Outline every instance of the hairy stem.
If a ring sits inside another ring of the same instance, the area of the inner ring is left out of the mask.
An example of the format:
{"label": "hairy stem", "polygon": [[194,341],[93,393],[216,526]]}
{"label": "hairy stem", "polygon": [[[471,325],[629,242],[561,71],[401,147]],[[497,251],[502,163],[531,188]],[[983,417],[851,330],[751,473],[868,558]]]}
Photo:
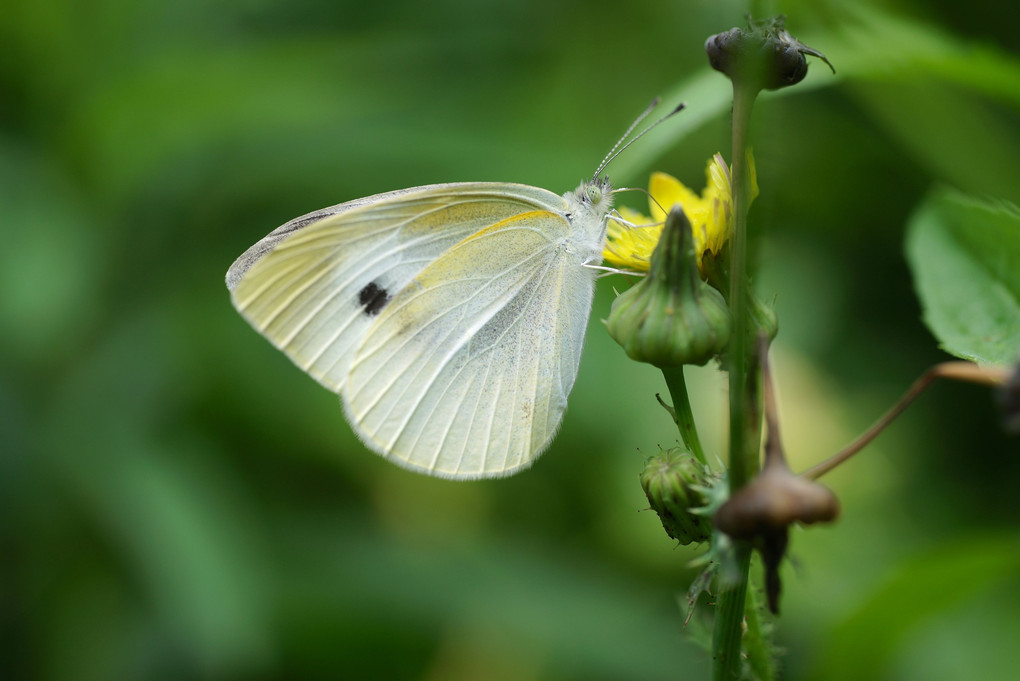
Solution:
{"label": "hairy stem", "polygon": [[713,679],[729,681],[740,678],[741,658],[742,627],[748,583],[751,549],[749,545],[742,543],[735,547],[735,562],[738,576],[736,580],[728,583],[721,591],[716,604],[715,621],[713,636]]}

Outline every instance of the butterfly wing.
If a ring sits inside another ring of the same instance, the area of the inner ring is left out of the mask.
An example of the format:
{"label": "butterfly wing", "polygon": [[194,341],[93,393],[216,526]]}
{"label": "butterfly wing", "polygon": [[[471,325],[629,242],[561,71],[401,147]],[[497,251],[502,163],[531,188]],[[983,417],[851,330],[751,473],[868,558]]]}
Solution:
{"label": "butterfly wing", "polygon": [[339,393],[345,383],[355,351],[385,305],[431,262],[455,244],[503,219],[533,210],[560,206],[564,199],[548,191],[523,185],[499,183],[452,183],[401,190],[349,202],[297,218],[273,231],[238,258],[225,277],[235,306],[250,323],[297,364],[327,388]]}
{"label": "butterfly wing", "polygon": [[559,213],[539,210],[508,217],[458,243],[416,275],[383,310],[368,331],[355,356],[342,396],[347,416],[366,445],[402,465],[434,475],[457,478],[504,476],[529,465],[547,446],[559,426],[577,371],[592,299],[594,274],[580,264],[592,256],[572,244],[570,223]]}

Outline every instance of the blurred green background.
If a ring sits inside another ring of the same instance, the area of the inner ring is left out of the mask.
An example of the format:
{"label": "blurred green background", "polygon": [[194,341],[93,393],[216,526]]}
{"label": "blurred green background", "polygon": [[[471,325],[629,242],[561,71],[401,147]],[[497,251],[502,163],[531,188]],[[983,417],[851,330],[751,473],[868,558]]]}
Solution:
{"label": "blurred green background", "polygon": [[[636,484],[645,457],[677,436],[653,395],[665,388],[655,369],[632,364],[602,329],[617,280],[600,285],[582,367],[560,437],[533,469],[501,482],[452,483],[407,473],[360,447],[335,400],[250,329],[231,306],[222,277],[235,256],[279,224],[313,209],[399,187],[458,180],[518,181],[564,192],[588,175],[629,122],[657,94],[690,108],[619,159],[610,170],[617,184],[644,185],[651,169],[668,171],[700,190],[710,154],[728,151],[728,81],[708,71],[702,45],[707,36],[743,23],[746,1],[294,1],[6,0],[0,15],[0,513],[0,677],[7,679],[700,679],[709,675],[700,616],[681,633],[692,551],[672,546]],[[786,12],[790,31],[830,57],[838,74],[814,61],[804,85],[761,99],[753,131],[762,194],[752,210],[757,286],[777,299],[781,329],[775,357],[788,453],[799,470],[831,454],[869,425],[927,365],[945,358],[924,325],[902,253],[903,225],[934,183],[1020,202],[1020,21],[1007,1],[849,2],[755,2],[755,15]],[[835,526],[794,533],[778,635],[787,679],[1014,679],[1020,666],[1020,522],[1018,441],[1003,436],[987,389],[940,383],[853,463],[825,478],[843,501],[845,516]],[[708,368],[690,377],[698,417],[712,447],[722,452],[725,388]]]}

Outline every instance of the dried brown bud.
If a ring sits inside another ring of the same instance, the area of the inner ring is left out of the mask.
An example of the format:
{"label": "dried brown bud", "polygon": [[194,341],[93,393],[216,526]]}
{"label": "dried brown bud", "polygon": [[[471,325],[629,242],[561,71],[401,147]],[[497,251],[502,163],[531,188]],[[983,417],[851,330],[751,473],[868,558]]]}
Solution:
{"label": "dried brown bud", "polygon": [[714,518],[717,528],[735,538],[752,542],[760,551],[764,565],[765,587],[769,609],[778,615],[781,589],[779,567],[785,555],[788,543],[788,527],[794,523],[808,524],[835,520],[839,513],[839,502],[828,489],[819,484],[792,474],[785,465],[768,467],[753,481],[744,487],[718,510]]}
{"label": "dried brown bud", "polygon": [[840,503],[829,489],[818,483],[793,474],[783,465],[770,465],[720,507],[715,516],[715,524],[720,530],[737,539],[750,540],[761,533],[787,527],[792,523],[808,524],[833,521],[839,516]]}
{"label": "dried brown bud", "polygon": [[783,459],[772,456],[759,476],[742,488],[719,508],[714,517],[715,527],[736,539],[752,542],[761,552],[765,570],[766,590],[770,611],[778,614],[781,585],[779,575],[779,566],[786,552],[789,526],[794,523],[808,524],[833,521],[839,516],[840,505],[833,493],[820,484],[796,475],[789,471]]}

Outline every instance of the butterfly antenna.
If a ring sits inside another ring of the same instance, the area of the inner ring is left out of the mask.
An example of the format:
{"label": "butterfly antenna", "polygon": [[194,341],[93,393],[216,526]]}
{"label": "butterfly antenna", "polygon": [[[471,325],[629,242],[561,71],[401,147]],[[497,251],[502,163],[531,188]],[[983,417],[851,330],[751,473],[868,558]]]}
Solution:
{"label": "butterfly antenna", "polygon": [[652,123],[628,141],[624,142],[641,121],[656,107],[660,99],[656,98],[636,120],[631,125],[626,132],[612,148],[597,168],[593,177],[598,177],[611,162],[622,152],[647,133],[665,121],[681,111],[686,107],[686,103],[681,103],[671,111]]}
{"label": "butterfly antenna", "polygon": [[620,138],[609,151],[598,166],[599,170],[595,173],[595,177],[599,176],[599,172],[607,165],[609,159],[620,146],[640,123],[643,120],[649,115],[660,102],[660,98],[656,96],[646,108],[631,124]]}

